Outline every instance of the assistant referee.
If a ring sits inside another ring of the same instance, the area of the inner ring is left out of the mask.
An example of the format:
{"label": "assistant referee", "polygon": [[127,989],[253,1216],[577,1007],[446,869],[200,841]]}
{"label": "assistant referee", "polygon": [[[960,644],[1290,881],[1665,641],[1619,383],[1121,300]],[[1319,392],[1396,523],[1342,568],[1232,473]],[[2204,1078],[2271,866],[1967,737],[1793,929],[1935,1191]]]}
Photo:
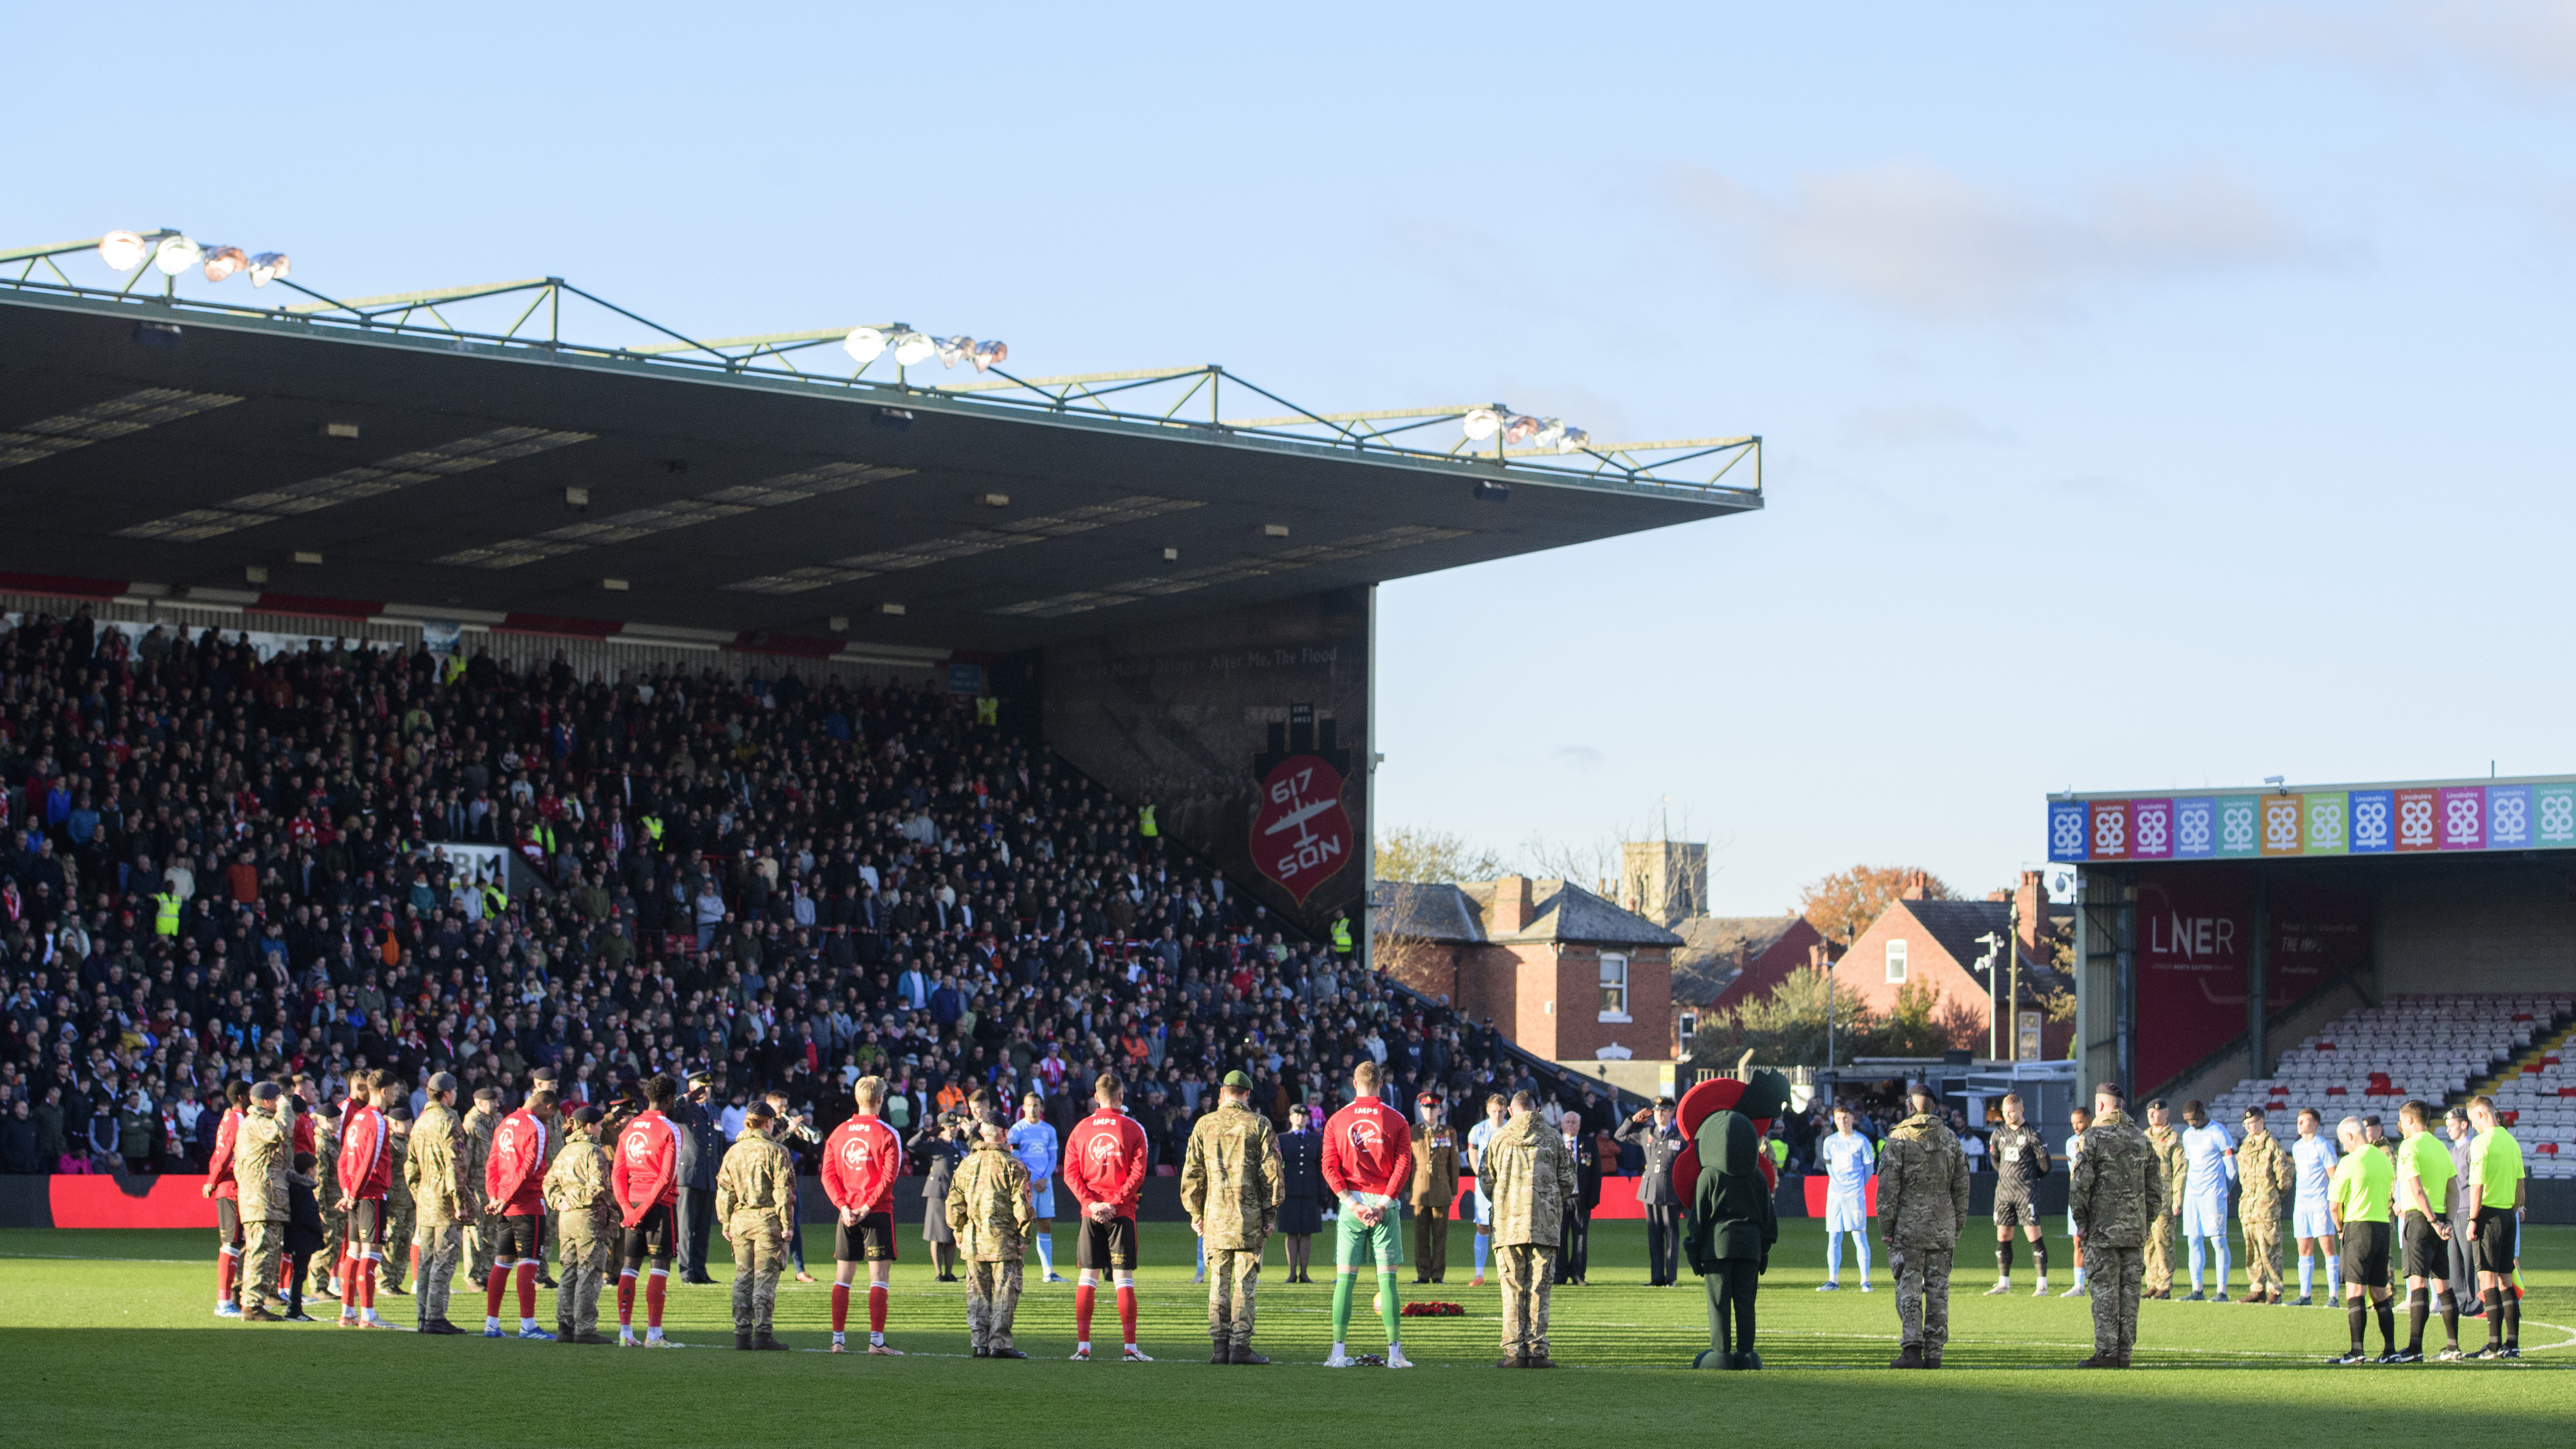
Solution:
{"label": "assistant referee", "polygon": [[2328,1361],[2342,1366],[2371,1362],[2363,1347],[2370,1306],[2375,1303],[2384,1350],[2380,1362],[2396,1361],[2395,1333],[2389,1274],[2391,1205],[2394,1168],[2387,1153],[2366,1149],[2367,1139],[2361,1118],[2349,1115],[2338,1124],[2337,1135],[2345,1153],[2331,1180],[2329,1203],[2341,1245],[2350,1339],[2349,1351]]}
{"label": "assistant referee", "polygon": [[[2446,1214],[2455,1186],[2455,1171],[2446,1142],[2430,1130],[2434,1109],[2421,1101],[2409,1100],[2400,1109],[2402,1140],[2399,1147],[2396,1181],[2403,1269],[2408,1293],[2408,1347],[2395,1357],[2398,1363],[2420,1363],[2434,1285],[2442,1282],[2448,1266],[2450,1226]],[[2439,1358],[2445,1362],[2459,1360],[2457,1301],[2444,1293],[2442,1317],[2447,1343]]]}
{"label": "assistant referee", "polygon": [[2510,1133],[2499,1123],[2491,1096],[2477,1095],[2468,1104],[2475,1135],[2471,1143],[2468,1195],[2475,1204],[2472,1226],[2474,1237],[2473,1260],[2488,1326],[2489,1344],[2476,1356],[2481,1359],[2519,1359],[2520,1298],[2511,1280],[2518,1260],[2520,1218],[2525,1204],[2526,1182],[2522,1149]]}

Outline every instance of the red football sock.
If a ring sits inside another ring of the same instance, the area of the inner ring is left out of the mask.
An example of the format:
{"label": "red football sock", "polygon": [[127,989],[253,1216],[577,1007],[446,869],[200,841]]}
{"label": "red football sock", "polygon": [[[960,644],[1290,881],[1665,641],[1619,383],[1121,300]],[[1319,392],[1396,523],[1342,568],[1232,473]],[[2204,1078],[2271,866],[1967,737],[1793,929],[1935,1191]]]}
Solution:
{"label": "red football sock", "polygon": [[219,1287],[219,1301],[232,1302],[235,1298],[238,1269],[238,1259],[228,1251],[219,1253],[218,1271]]}
{"label": "red football sock", "polygon": [[887,1286],[872,1284],[869,1291],[869,1308],[870,1328],[873,1333],[882,1333],[885,1327],[889,1293]]}
{"label": "red football sock", "polygon": [[418,1244],[412,1244],[409,1250],[409,1277],[416,1287],[418,1282],[419,1274],[420,1251]]}
{"label": "red football sock", "polygon": [[850,1285],[837,1283],[831,1289],[831,1330],[837,1335],[845,1332],[849,1305]]}
{"label": "red football sock", "polygon": [[1075,1300],[1075,1312],[1078,1342],[1088,1342],[1091,1336],[1091,1329],[1096,1293],[1095,1286],[1088,1284],[1079,1284],[1076,1289]]}
{"label": "red football sock", "polygon": [[1129,1286],[1120,1286],[1115,1290],[1124,1342],[1128,1347],[1136,1344],[1137,1304],[1135,1290]]}
{"label": "red football sock", "polygon": [[659,1329],[662,1325],[666,1294],[667,1276],[658,1270],[651,1276],[646,1289],[648,1328]]}
{"label": "red football sock", "polygon": [[521,1318],[532,1319],[535,1315],[537,1264],[523,1260],[517,1267],[516,1285],[519,1309]]}
{"label": "red football sock", "polygon": [[353,1273],[350,1267],[351,1259],[345,1246],[335,1255],[333,1273],[339,1287],[344,1306],[351,1302]]}
{"label": "red football sock", "polygon": [[510,1278],[510,1267],[496,1264],[487,1277],[487,1317],[498,1318],[503,1296]]}
{"label": "red football sock", "polygon": [[376,1285],[375,1261],[363,1258],[356,1261],[357,1270],[356,1287],[356,1306],[363,1310],[372,1310]]}
{"label": "red football sock", "polygon": [[621,1329],[630,1328],[636,1288],[636,1276],[631,1272],[622,1273],[618,1281],[617,1299],[618,1319]]}

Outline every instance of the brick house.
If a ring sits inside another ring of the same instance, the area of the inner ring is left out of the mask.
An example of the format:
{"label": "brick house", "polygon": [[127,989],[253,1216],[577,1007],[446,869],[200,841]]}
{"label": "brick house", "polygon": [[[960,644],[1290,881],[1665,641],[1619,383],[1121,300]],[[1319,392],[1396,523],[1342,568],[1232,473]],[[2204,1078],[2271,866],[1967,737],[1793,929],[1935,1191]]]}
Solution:
{"label": "brick house", "polygon": [[1779,916],[1744,918],[1689,917],[1674,927],[1685,943],[1674,953],[1672,974],[1673,1048],[1676,1057],[1689,1054],[1687,1042],[1699,1019],[1730,1010],[1768,995],[1792,970],[1821,965],[1831,960],[1834,951],[1824,936],[1802,916],[1793,912]]}
{"label": "brick house", "polygon": [[1991,996],[1986,962],[2010,975],[2009,956],[1980,939],[2019,936],[2021,1012],[2041,1015],[2038,1060],[2063,1058],[2074,1028],[2073,1023],[2044,1021],[2046,998],[2072,986],[2049,966],[2055,925],[2037,872],[2025,871],[2016,893],[1998,892],[1983,901],[1926,899],[1919,879],[1856,939],[1832,969],[1837,984],[1855,993],[1870,1010],[1884,1015],[1893,1008],[1898,992],[1907,984],[1928,984],[1939,993],[1934,1018],[1951,1027],[1956,1045],[1983,1055],[1988,1047]]}
{"label": "brick house", "polygon": [[1496,881],[1449,884],[1378,882],[1373,887],[1370,917],[1373,959],[1415,990],[1447,999],[1470,1020],[1487,1020],[1526,1051],[1554,1060],[1655,1059],[1670,1055],[1671,956],[1683,940],[1654,922],[1568,882],[1513,876]]}

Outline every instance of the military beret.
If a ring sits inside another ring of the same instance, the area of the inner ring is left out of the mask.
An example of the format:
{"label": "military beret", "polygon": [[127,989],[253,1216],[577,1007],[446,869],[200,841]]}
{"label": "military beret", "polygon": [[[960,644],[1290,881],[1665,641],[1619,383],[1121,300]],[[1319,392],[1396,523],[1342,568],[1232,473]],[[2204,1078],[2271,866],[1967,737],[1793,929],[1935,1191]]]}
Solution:
{"label": "military beret", "polygon": [[427,1082],[428,1090],[434,1093],[442,1093],[455,1090],[458,1084],[456,1078],[450,1073],[442,1071],[432,1075]]}
{"label": "military beret", "polygon": [[395,1122],[408,1122],[412,1120],[412,1114],[407,1106],[396,1105],[388,1110],[386,1114],[388,1119]]}
{"label": "military beret", "polygon": [[1252,1088],[1253,1080],[1240,1069],[1228,1072],[1223,1079],[1223,1086],[1248,1090]]}
{"label": "military beret", "polygon": [[584,1125],[594,1124],[602,1120],[603,1114],[599,1107],[591,1105],[585,1105],[577,1110],[573,1115],[574,1122]]}
{"label": "military beret", "polygon": [[766,1101],[754,1101],[745,1108],[744,1117],[747,1122],[766,1122],[774,1119],[775,1113]]}
{"label": "military beret", "polygon": [[488,1103],[496,1103],[501,1100],[502,1094],[498,1087],[488,1085],[475,1090],[474,1099],[479,1102]]}
{"label": "military beret", "polygon": [[282,1096],[282,1090],[273,1082],[262,1081],[254,1084],[249,1091],[253,1100],[261,1102],[274,1102]]}
{"label": "military beret", "polygon": [[2166,1110],[2168,1105],[2165,1099],[2159,1097],[2149,1100],[2145,1105],[2150,1110]]}
{"label": "military beret", "polygon": [[2262,1107],[2248,1105],[2241,1114],[2241,1120],[2250,1121],[2263,1119],[2266,1115]]}

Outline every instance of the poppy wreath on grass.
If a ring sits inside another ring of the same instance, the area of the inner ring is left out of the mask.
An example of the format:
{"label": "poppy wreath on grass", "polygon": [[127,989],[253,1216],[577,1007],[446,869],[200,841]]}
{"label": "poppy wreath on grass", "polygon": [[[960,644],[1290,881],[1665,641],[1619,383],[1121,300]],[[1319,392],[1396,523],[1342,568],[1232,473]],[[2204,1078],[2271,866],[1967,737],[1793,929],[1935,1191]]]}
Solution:
{"label": "poppy wreath on grass", "polygon": [[1462,1305],[1451,1302],[1429,1301],[1416,1301],[1403,1304],[1402,1316],[1411,1317],[1450,1316],[1463,1316],[1465,1311]]}

